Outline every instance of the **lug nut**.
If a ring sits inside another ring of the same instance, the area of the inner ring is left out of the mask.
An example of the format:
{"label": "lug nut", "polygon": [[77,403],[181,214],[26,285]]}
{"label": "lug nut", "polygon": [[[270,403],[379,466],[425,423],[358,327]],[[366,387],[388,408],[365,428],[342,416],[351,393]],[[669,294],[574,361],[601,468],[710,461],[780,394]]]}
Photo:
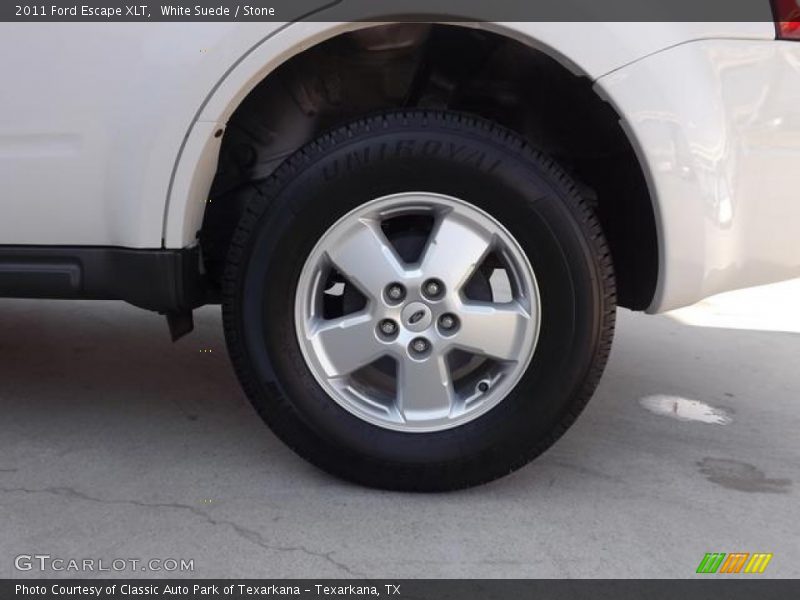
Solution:
{"label": "lug nut", "polygon": [[387,286],[386,291],[386,295],[388,299],[395,302],[400,301],[404,298],[406,294],[405,289],[400,283],[394,283]]}
{"label": "lug nut", "polygon": [[430,349],[430,345],[428,341],[424,338],[416,338],[410,342],[410,348],[414,354],[421,355],[426,353]]}
{"label": "lug nut", "polygon": [[380,332],[386,336],[393,336],[397,332],[398,328],[397,324],[393,320],[389,319],[385,319],[380,322],[379,327]]}
{"label": "lug nut", "polygon": [[441,316],[439,320],[439,324],[442,329],[446,331],[450,331],[456,328],[458,322],[456,316],[448,313]]}
{"label": "lug nut", "polygon": [[444,285],[439,281],[435,279],[429,279],[424,283],[423,290],[426,296],[430,298],[438,298],[442,293]]}

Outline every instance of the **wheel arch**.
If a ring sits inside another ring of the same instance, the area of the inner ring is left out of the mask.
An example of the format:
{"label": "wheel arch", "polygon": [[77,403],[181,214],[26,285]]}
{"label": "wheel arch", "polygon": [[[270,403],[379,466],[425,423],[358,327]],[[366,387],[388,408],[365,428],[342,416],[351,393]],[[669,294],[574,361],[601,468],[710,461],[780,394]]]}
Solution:
{"label": "wheel arch", "polygon": [[[196,243],[209,204],[211,190],[218,172],[224,133],[231,119],[253,93],[287,64],[328,42],[344,35],[381,26],[374,23],[303,23],[287,24],[263,39],[232,65],[206,97],[184,139],[173,170],[165,212],[163,239],[165,247],[185,247]],[[628,215],[629,207],[608,207],[601,217],[604,227],[615,229],[607,232],[614,256],[619,281],[620,305],[641,310],[649,305],[654,295],[658,273],[659,232],[655,218],[654,196],[648,186],[645,169],[629,128],[619,127],[628,144],[624,159],[617,160],[617,166],[624,169],[624,177],[632,179],[635,215]],[[536,35],[524,27],[531,24],[461,23],[436,26],[484,32],[516,43],[551,60],[572,77],[584,81],[592,91],[595,100],[607,106],[609,111],[604,119],[613,119],[616,128],[622,119],[590,84],[616,63],[604,63],[588,56],[589,49],[586,44],[557,47],[557,29],[540,29],[543,35]],[[616,45],[612,61],[622,61],[625,54],[619,48],[620,43],[612,36],[608,39]],[[637,232],[632,238],[629,231]],[[629,227],[634,220],[637,226]]]}

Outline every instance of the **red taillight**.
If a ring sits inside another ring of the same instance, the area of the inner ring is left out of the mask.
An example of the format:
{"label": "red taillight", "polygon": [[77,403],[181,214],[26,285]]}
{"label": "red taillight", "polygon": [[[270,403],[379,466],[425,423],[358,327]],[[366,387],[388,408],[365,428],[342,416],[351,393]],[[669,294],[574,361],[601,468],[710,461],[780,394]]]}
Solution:
{"label": "red taillight", "polygon": [[780,39],[785,39],[800,40],[800,0],[772,0],[772,6],[776,24],[777,36]]}

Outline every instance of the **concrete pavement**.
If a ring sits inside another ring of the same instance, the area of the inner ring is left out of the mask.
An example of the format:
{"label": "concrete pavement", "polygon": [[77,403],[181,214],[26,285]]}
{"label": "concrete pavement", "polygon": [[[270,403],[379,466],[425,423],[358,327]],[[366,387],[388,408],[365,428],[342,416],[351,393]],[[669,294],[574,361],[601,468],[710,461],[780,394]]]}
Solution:
{"label": "concrete pavement", "polygon": [[[800,328],[792,316],[800,302],[800,286],[796,282],[756,293],[756,299],[714,301],[675,315],[652,317],[621,311],[613,354],[597,394],[575,426],[552,450],[523,470],[495,483],[463,492],[435,495],[387,493],[360,488],[325,475],[292,454],[262,424],[240,390],[226,356],[217,306],[198,311],[196,333],[172,345],[161,317],[119,303],[0,300],[0,576],[108,576],[114,573],[18,572],[13,563],[18,554],[46,554],[67,559],[194,559],[194,572],[170,573],[173,577],[691,577],[705,552],[770,552],[775,555],[764,576],[800,577]],[[123,571],[120,576],[158,576],[164,573]]]}

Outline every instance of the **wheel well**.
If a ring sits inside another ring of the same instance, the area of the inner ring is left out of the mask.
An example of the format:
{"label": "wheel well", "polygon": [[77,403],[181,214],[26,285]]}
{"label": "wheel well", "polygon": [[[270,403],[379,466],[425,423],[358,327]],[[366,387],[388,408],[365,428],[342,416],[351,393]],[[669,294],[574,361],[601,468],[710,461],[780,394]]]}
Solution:
{"label": "wheel well", "polygon": [[372,27],[342,34],[312,47],[284,63],[259,83],[232,114],[226,129],[200,235],[206,268],[212,282],[219,282],[230,239],[241,213],[241,189],[252,181],[267,178],[286,157],[325,130],[375,110],[416,107],[455,110],[491,119],[523,135],[528,141],[549,154],[574,177],[597,212],[611,248],[617,280],[618,305],[642,311],[649,305],[656,287],[658,264],[657,234],[652,204],[639,162],[613,108],[598,97],[589,79],[577,76],[543,52],[496,33],[453,25],[393,24]]}

